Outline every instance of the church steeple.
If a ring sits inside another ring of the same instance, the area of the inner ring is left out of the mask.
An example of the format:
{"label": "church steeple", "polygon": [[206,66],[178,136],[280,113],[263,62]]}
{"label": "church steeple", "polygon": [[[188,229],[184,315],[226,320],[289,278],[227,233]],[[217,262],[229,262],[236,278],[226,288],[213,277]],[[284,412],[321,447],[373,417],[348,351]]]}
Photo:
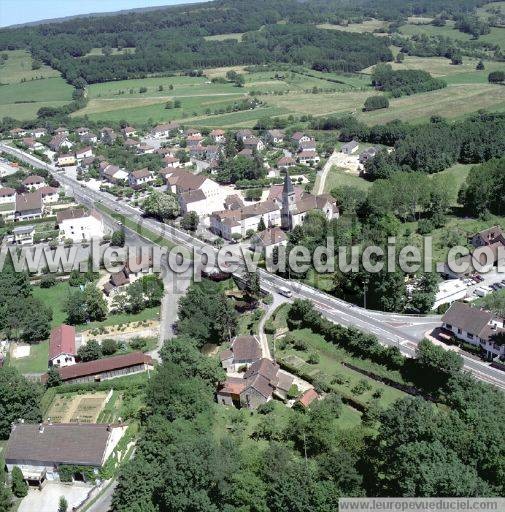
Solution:
{"label": "church steeple", "polygon": [[295,206],[295,191],[291,180],[289,175],[289,171],[286,169],[284,180],[282,195],[281,222],[282,229],[287,230],[292,230],[292,218],[291,213]]}

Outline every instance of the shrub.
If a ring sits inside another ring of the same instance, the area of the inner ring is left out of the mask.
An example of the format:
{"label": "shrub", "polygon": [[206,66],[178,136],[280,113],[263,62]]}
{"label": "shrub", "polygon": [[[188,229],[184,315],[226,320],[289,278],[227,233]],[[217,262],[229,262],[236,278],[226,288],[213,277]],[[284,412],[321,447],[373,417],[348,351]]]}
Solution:
{"label": "shrub", "polygon": [[114,354],[118,349],[118,345],[116,341],[112,339],[106,339],[101,343],[102,351],[103,355],[108,356]]}
{"label": "shrub", "polygon": [[15,496],[19,498],[25,497],[28,493],[28,486],[24,479],[22,472],[18,466],[14,466],[12,473],[12,491]]}
{"label": "shrub", "polygon": [[417,230],[419,234],[424,235],[425,235],[431,232],[434,228],[434,226],[431,220],[427,219],[423,219],[419,221]]}
{"label": "shrub", "polygon": [[289,389],[287,393],[287,397],[290,399],[293,399],[298,397],[299,393],[298,386],[297,388],[296,384],[292,384]]}
{"label": "shrub", "polygon": [[488,74],[488,82],[491,83],[500,83],[505,81],[505,71],[494,71]]}
{"label": "shrub", "polygon": [[50,288],[56,285],[56,280],[55,276],[51,274],[48,274],[41,277],[40,286],[42,288]]}
{"label": "shrub", "polygon": [[293,345],[296,350],[303,351],[307,350],[308,346],[307,342],[303,339],[299,338],[295,338],[293,344]]}
{"label": "shrub", "polygon": [[266,334],[274,334],[275,332],[275,327],[272,321],[271,320],[267,320],[269,321],[266,321],[264,326],[264,330]]}
{"label": "shrub", "polygon": [[314,352],[310,354],[307,361],[310,364],[318,364],[320,361],[320,355],[317,353]]}

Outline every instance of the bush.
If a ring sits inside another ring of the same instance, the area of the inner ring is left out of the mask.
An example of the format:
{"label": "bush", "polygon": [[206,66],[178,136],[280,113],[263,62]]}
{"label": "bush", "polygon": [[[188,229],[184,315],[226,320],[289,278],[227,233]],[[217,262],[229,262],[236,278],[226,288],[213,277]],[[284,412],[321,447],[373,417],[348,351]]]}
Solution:
{"label": "bush", "polygon": [[303,339],[298,338],[294,338],[293,345],[296,350],[303,351],[307,350],[308,346],[307,342]]}
{"label": "bush", "polygon": [[310,354],[307,361],[310,364],[318,364],[320,361],[320,355],[317,353],[314,352]]}
{"label": "bush", "polygon": [[488,82],[491,83],[500,83],[505,81],[505,72],[503,71],[494,71],[488,74]]}
{"label": "bush", "polygon": [[268,334],[274,334],[275,332],[275,327],[272,321],[273,320],[268,320],[265,322],[264,329],[265,333]]}
{"label": "bush", "polygon": [[40,286],[42,288],[50,288],[56,285],[57,282],[55,276],[51,274],[48,274],[41,277]]}
{"label": "bush", "polygon": [[389,102],[388,98],[384,96],[377,95],[369,97],[365,100],[364,107],[364,111],[370,111],[387,108],[389,107]]}
{"label": "bush", "polygon": [[115,353],[118,349],[118,345],[116,341],[112,339],[106,339],[102,342],[101,346],[102,348],[102,352],[104,356],[109,356]]}
{"label": "bush", "polygon": [[275,406],[273,401],[270,401],[263,404],[262,404],[257,408],[257,412],[260,414],[264,414],[265,415],[270,413],[274,411]]}
{"label": "bush", "polygon": [[425,235],[431,232],[434,228],[434,226],[431,220],[427,219],[423,219],[419,221],[417,230],[419,234],[424,235]]}
{"label": "bush", "polygon": [[290,399],[293,399],[298,397],[299,393],[298,386],[297,388],[296,384],[292,384],[289,389],[287,393],[287,397]]}

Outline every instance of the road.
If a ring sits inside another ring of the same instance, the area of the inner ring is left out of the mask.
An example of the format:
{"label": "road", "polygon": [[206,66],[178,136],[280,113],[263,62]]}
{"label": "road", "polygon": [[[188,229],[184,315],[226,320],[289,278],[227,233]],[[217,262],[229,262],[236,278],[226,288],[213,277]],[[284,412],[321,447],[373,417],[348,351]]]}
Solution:
{"label": "road", "polygon": [[333,165],[336,165],[337,152],[335,150],[330,156],[326,162],[320,174],[317,190],[314,190],[313,194],[319,195],[324,193],[324,188],[328,173]]}
{"label": "road", "polygon": [[[354,326],[364,331],[376,335],[382,344],[397,346],[404,355],[413,358],[418,343],[427,331],[440,325],[440,315],[417,316],[377,312],[358,307],[301,283],[286,280],[260,269],[258,270],[263,288],[275,296],[279,287],[289,287],[293,292],[293,298],[308,299],[326,318],[343,325]],[[36,167],[47,169],[63,184],[74,190],[75,197],[92,204],[98,202],[111,209],[126,216],[131,220],[140,222],[161,238],[191,249],[196,248],[197,252],[204,248],[215,253],[216,249],[180,230],[152,219],[144,219],[139,209],[117,201],[115,197],[107,193],[88,189],[78,182],[59,172],[57,168],[43,162],[32,155],[0,143],[0,149],[13,155]],[[505,390],[505,372],[492,368],[485,362],[463,355],[464,367],[478,379],[485,381]]]}

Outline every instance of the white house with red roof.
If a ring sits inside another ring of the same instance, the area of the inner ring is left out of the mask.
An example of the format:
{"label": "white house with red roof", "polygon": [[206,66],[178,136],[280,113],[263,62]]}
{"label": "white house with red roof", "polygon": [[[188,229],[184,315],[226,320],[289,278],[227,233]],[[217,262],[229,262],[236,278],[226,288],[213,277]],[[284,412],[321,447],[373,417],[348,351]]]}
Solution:
{"label": "white house with red roof", "polygon": [[29,189],[32,189],[37,190],[41,188],[46,186],[47,184],[44,178],[40,176],[36,175],[30,175],[22,181],[22,184]]}
{"label": "white house with red roof", "polygon": [[76,334],[75,327],[64,324],[52,329],[49,344],[49,365],[62,367],[76,364]]}

